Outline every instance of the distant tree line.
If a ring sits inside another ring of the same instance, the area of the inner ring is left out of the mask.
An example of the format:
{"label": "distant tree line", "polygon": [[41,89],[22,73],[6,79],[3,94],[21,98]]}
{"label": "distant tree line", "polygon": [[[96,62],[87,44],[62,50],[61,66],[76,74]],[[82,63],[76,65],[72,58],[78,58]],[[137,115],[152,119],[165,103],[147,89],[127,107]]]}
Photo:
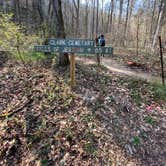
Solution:
{"label": "distant tree line", "polygon": [[151,49],[156,47],[157,37],[159,34],[166,40],[166,0],[142,0],[139,4],[137,0],[111,0],[106,3],[106,0],[86,0],[83,5],[80,0],[7,0],[9,1],[0,0],[0,7],[2,11],[8,13],[13,11],[13,21],[17,23],[26,27],[26,33],[30,34],[34,32],[39,35],[46,38],[53,37],[62,37],[83,38],[87,38],[94,39],[97,33],[105,33],[107,43],[115,46],[124,47],[138,47],[144,49]]}

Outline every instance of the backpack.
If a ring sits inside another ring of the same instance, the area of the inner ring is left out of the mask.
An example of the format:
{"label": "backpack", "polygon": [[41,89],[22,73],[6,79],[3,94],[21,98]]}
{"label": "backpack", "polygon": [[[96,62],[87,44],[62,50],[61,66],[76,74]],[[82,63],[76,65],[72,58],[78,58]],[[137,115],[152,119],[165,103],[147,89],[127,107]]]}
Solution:
{"label": "backpack", "polygon": [[100,37],[100,46],[105,46],[105,41],[104,37]]}

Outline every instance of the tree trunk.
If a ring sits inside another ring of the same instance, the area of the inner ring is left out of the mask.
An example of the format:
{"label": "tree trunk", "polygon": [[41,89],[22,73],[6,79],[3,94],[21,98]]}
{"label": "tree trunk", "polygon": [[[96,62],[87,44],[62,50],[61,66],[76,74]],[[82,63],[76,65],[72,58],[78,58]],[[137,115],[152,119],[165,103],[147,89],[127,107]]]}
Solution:
{"label": "tree trunk", "polygon": [[73,0],[74,5],[76,13],[76,30],[75,34],[77,38],[79,35],[79,21],[80,7],[80,0],[77,0],[77,5],[75,1],[76,0]]}
{"label": "tree trunk", "polygon": [[111,26],[113,26],[112,21],[113,23],[113,19],[114,5],[114,0],[111,0],[111,10],[110,23],[110,32],[112,35],[112,31],[113,27]]}
{"label": "tree trunk", "polygon": [[[56,31],[55,37],[60,38],[65,38],[65,32],[63,18],[61,6],[61,0],[52,0],[53,12],[55,20],[53,21],[55,21],[55,25]],[[58,65],[61,66],[65,66],[69,65],[69,59],[68,54],[60,54],[59,58],[59,62]]]}
{"label": "tree trunk", "polygon": [[88,12],[88,8],[89,4],[88,0],[86,0],[85,14],[85,37],[88,38],[88,14],[89,16]]}
{"label": "tree trunk", "polygon": [[14,21],[19,23],[20,24],[21,24],[20,13],[21,12],[20,9],[20,4],[19,0],[14,0]]}
{"label": "tree trunk", "polygon": [[28,28],[30,23],[29,18],[29,4],[28,0],[26,0],[26,25],[27,29],[26,27],[27,31],[29,28]]}
{"label": "tree trunk", "polygon": [[94,3],[92,4],[93,8],[92,19],[92,30],[91,28],[92,35],[91,37],[93,40],[94,36],[94,32],[95,18],[95,0],[91,1]]}
{"label": "tree trunk", "polygon": [[109,7],[107,19],[106,32],[107,34],[109,32],[109,28],[110,18],[111,4],[111,3],[110,1],[110,6]]}
{"label": "tree trunk", "polygon": [[119,3],[119,9],[120,7],[119,12],[118,26],[118,38],[117,36],[118,41],[117,41],[119,46],[120,44],[121,46],[122,39],[121,34],[122,32],[121,31],[122,27],[121,29],[122,25],[121,26],[122,22],[122,18],[123,6],[123,0],[120,0]]}
{"label": "tree trunk", "polygon": [[126,41],[127,37],[127,30],[128,20],[129,10],[129,6],[130,0],[127,1],[127,6],[126,17],[125,21],[124,34],[123,47],[124,45],[124,41]]}
{"label": "tree trunk", "polygon": [[136,41],[137,42],[136,45],[136,55],[138,58],[139,52],[139,31],[140,23],[139,16],[136,17],[138,17],[137,20],[137,28]]}
{"label": "tree trunk", "polygon": [[151,40],[152,42],[152,35],[154,30],[153,27],[154,23],[154,19],[156,7],[156,0],[154,0],[154,1],[152,9],[151,21],[150,26],[150,33],[149,42],[152,44]]}
{"label": "tree trunk", "polygon": [[161,0],[161,5],[160,9],[159,14],[157,25],[157,27],[154,35],[152,47],[154,51],[154,48],[156,43],[157,37],[159,33],[160,28],[162,20],[163,20],[163,15],[166,4],[165,0],[163,0],[162,2]]}
{"label": "tree trunk", "polygon": [[122,14],[123,6],[123,0],[120,0],[119,3],[120,3],[119,6],[120,7],[119,14],[118,27],[120,26],[122,18]]}
{"label": "tree trunk", "polygon": [[98,15],[99,11],[98,13],[99,9],[99,0],[97,0],[97,4],[96,15],[96,34],[98,33],[98,29],[99,17],[99,13]]}
{"label": "tree trunk", "polygon": [[[128,24],[128,32],[130,32],[131,26],[131,18],[133,10],[135,4],[135,0],[131,0],[130,3],[129,7],[130,5],[129,10]],[[129,39],[128,41],[127,39],[126,44],[128,44],[129,46],[130,42]]]}
{"label": "tree trunk", "polygon": [[101,24],[103,34],[105,30],[104,19],[104,0],[102,0],[102,14],[101,15],[102,19]]}

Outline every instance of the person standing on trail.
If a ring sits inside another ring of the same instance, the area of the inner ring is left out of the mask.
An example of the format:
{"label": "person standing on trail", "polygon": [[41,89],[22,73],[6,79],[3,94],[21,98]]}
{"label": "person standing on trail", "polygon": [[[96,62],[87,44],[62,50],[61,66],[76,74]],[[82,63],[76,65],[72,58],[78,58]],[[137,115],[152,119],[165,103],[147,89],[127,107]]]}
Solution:
{"label": "person standing on trail", "polygon": [[[105,45],[105,39],[103,34],[101,34],[99,39],[99,43],[100,47],[104,47]],[[100,55],[104,57],[104,54],[102,54]]]}

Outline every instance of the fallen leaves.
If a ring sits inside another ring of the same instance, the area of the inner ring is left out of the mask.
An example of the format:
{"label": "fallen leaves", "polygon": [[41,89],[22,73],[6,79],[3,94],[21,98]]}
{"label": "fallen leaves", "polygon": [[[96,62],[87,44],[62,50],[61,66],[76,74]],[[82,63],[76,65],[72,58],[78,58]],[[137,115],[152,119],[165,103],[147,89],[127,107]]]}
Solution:
{"label": "fallen leaves", "polygon": [[[141,165],[145,165],[149,164],[153,165],[161,163],[161,165],[164,161],[162,155],[164,151],[164,147],[161,146],[158,140],[158,135],[163,135],[162,144],[164,144],[166,135],[161,134],[166,130],[163,127],[163,119],[166,115],[165,114],[165,107],[162,101],[159,103],[153,101],[154,98],[152,94],[153,92],[150,87],[151,87],[146,81],[137,79],[132,79],[121,76],[111,72],[107,73],[105,69],[98,73],[99,69],[94,65],[85,66],[81,64],[80,67],[78,64],[78,72],[77,77],[78,87],[75,91],[83,98],[85,103],[92,111],[96,117],[108,132],[108,135],[113,135],[107,141],[111,139],[115,143],[124,150],[126,154],[137,158]],[[89,92],[90,99],[87,100],[87,93],[84,92]],[[147,110],[150,110],[151,115],[150,117]],[[143,154],[148,153],[147,156]],[[91,77],[92,79],[88,79]]]}
{"label": "fallen leaves", "polygon": [[[40,67],[16,65],[9,63],[0,73],[1,82],[0,83],[0,115],[5,115],[0,120],[0,165],[14,164],[15,165],[87,165],[143,165],[161,163],[165,160],[163,158],[165,143],[165,121],[164,105],[156,104],[152,102],[147,102],[151,96],[146,92],[140,95],[146,102],[138,106],[132,97],[131,92],[131,86],[129,86],[129,81],[122,77],[109,72],[104,68],[99,68],[94,65],[91,66],[77,65],[77,82],[79,86],[72,92],[61,76],[54,73],[54,78],[49,69],[44,69]],[[138,87],[140,93],[146,86],[141,82],[130,82],[130,85]],[[147,109],[153,109],[152,113],[148,113]]]}
{"label": "fallen leaves", "polygon": [[32,164],[39,165],[60,164],[75,165],[79,164],[84,165],[98,164],[101,157],[98,139],[101,135],[91,112],[86,109],[83,105],[82,99],[73,94],[70,89],[58,75],[53,78],[49,70],[35,67],[33,66],[11,65],[11,68],[7,67],[0,72],[0,76],[2,81],[1,84],[0,98],[2,99],[0,103],[0,117],[1,115],[0,124],[1,122],[0,131],[0,144],[1,150],[0,157],[1,159],[0,164],[3,165],[11,164],[12,161],[14,165],[23,165]]}

